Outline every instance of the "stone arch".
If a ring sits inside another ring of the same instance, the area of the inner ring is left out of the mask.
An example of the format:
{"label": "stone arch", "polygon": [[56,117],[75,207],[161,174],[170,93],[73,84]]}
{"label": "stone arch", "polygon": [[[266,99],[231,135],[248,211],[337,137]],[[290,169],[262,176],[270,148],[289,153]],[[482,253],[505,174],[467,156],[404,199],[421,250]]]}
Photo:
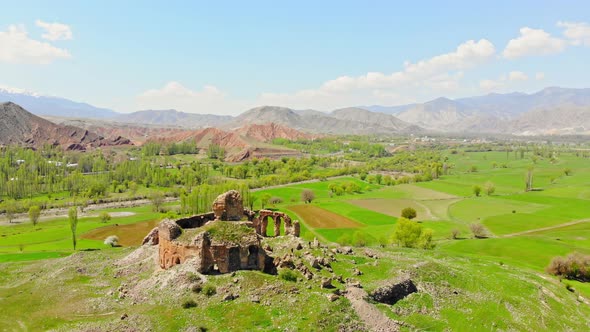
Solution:
{"label": "stone arch", "polygon": [[291,218],[288,215],[284,214],[283,215],[284,227],[285,231],[285,235],[293,235],[293,231],[292,227],[293,227]]}
{"label": "stone arch", "polygon": [[276,213],[273,217],[274,223],[274,236],[276,237],[280,236],[281,222],[281,216],[277,214]]}

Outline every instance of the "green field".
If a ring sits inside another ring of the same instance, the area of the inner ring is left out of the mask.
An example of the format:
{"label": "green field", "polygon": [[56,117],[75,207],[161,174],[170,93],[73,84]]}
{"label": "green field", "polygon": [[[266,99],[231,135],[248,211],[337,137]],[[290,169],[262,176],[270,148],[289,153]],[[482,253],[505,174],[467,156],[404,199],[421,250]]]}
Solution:
{"label": "green field", "polygon": [[[585,330],[589,323],[579,317],[588,317],[590,307],[583,301],[590,297],[590,285],[575,281],[562,282],[544,271],[553,257],[576,252],[590,254],[590,163],[585,159],[563,152],[554,162],[541,158],[534,163],[528,158],[521,159],[503,152],[461,152],[446,155],[453,166],[448,174],[432,181],[389,186],[371,184],[356,177],[343,177],[331,180],[290,185],[256,191],[252,194],[259,198],[266,194],[280,198],[282,202],[268,207],[286,212],[291,218],[301,220],[301,238],[311,241],[316,238],[325,243],[379,248],[384,260],[370,263],[366,256],[342,257],[332,265],[335,273],[348,276],[355,267],[364,272],[360,278],[369,291],[401,271],[412,271],[425,288],[422,292],[398,303],[393,311],[389,306],[377,305],[388,317],[406,322],[416,329],[429,330],[544,330]],[[72,253],[70,233],[65,218],[42,222],[35,227],[27,223],[0,227],[0,263],[9,273],[22,274],[21,267],[34,271],[48,269],[51,261],[83,260],[95,271],[100,267],[90,261],[94,254],[103,261],[118,259],[130,249],[108,247],[101,242],[111,230],[121,237],[128,232],[136,232],[128,241],[137,241],[154,221],[164,217],[145,207],[114,210],[108,212],[133,212],[130,216],[114,218],[105,225],[95,217],[81,219],[78,228],[78,251],[100,249],[96,252],[80,253],[64,258]],[[264,309],[244,299],[227,304],[199,297],[206,305],[193,310],[204,325],[237,330],[258,330],[286,328],[302,329],[306,321],[325,324],[321,314],[332,313],[340,320],[351,314],[349,305],[343,300],[334,307],[325,301],[325,294],[315,286],[306,289],[300,288],[292,303],[276,296],[273,309]],[[434,231],[435,248],[431,250],[398,248],[390,242],[399,214],[404,207],[415,207],[421,225]],[[178,306],[177,300],[159,298],[160,305],[141,305],[129,312],[151,316],[163,314],[176,323],[150,323],[165,329],[179,329],[196,320],[186,311],[171,310],[169,305]],[[76,317],[42,304],[29,304],[41,311],[32,320],[31,328],[45,329],[84,321],[91,325],[102,320]],[[77,285],[87,298],[91,291],[83,285],[101,284],[98,271],[86,279],[71,271],[58,282]],[[285,286],[283,282],[254,272],[241,272],[239,276],[247,286],[261,287],[266,283]],[[330,184],[356,183],[361,191],[337,196],[330,192]],[[302,305],[310,300],[318,309],[307,308],[295,314],[296,324],[283,306]],[[495,184],[494,194],[475,197],[472,186],[483,186],[489,181]],[[531,164],[534,168],[534,191],[525,192],[524,177]],[[477,239],[470,232],[471,223],[481,223],[487,231],[487,238]],[[301,192],[312,189],[316,197],[310,205],[301,203]],[[240,326],[230,323],[236,316],[248,316]],[[116,286],[118,282],[109,280],[103,291]],[[34,290],[35,282],[30,281],[27,290],[40,297]],[[131,226],[118,233],[115,224]],[[230,281],[220,276],[215,282],[221,285]],[[570,177],[562,173],[565,167],[572,169]],[[80,297],[72,296],[68,301],[85,301]],[[458,239],[451,239],[453,229],[459,233]],[[24,318],[17,312],[10,312],[22,322]],[[0,281],[17,282],[4,276]],[[58,318],[42,321],[47,315]],[[572,292],[566,290],[565,284],[573,288]],[[0,298],[7,295],[0,288]],[[544,304],[531,306],[531,302]],[[117,315],[122,308],[116,306]]]}

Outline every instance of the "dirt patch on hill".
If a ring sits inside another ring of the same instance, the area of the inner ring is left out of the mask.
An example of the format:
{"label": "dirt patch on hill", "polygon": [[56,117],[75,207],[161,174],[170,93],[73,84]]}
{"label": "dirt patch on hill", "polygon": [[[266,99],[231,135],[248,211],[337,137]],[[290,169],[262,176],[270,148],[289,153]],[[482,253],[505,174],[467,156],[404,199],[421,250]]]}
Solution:
{"label": "dirt patch on hill", "polygon": [[414,200],[406,199],[363,199],[361,200],[351,200],[349,203],[369,210],[392,216],[399,217],[401,216],[401,211],[405,208],[409,207],[414,208],[417,212],[417,216],[416,220],[432,220],[437,219],[426,206]]}
{"label": "dirt patch on hill", "polygon": [[296,205],[288,208],[297,214],[305,223],[307,225],[313,228],[322,228],[326,229],[339,228],[356,228],[364,226],[357,222],[332,212],[313,205]]}
{"label": "dirt patch on hill", "polygon": [[102,241],[108,236],[115,235],[119,237],[119,244],[122,246],[140,246],[144,237],[158,224],[159,220],[151,220],[153,221],[141,222],[132,224],[122,225],[113,224],[103,227],[95,229],[82,235],[82,238],[87,239]]}
{"label": "dirt patch on hill", "polygon": [[372,304],[367,302],[365,299],[368,295],[362,288],[350,287],[346,291],[346,296],[357,314],[371,331],[386,332],[400,331],[400,323],[389,318]]}

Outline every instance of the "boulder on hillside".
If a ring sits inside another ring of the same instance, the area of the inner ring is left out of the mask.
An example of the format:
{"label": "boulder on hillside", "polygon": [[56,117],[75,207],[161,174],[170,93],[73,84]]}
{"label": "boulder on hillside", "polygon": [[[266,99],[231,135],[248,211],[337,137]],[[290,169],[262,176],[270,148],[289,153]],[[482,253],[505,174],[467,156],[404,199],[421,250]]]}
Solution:
{"label": "boulder on hillside", "polygon": [[378,288],[371,292],[370,297],[374,300],[378,302],[392,305],[396,303],[409,295],[418,291],[415,285],[411,279],[407,278],[398,282]]}

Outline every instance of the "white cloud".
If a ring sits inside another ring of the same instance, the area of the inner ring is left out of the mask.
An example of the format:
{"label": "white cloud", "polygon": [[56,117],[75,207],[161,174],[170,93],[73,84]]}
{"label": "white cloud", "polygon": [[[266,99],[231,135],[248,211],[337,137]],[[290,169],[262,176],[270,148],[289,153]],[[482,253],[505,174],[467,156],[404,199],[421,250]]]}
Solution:
{"label": "white cloud", "polygon": [[565,40],[559,38],[553,37],[548,33],[540,29],[533,29],[526,27],[520,28],[520,36],[509,41],[503,53],[503,57],[511,59],[525,56],[554,54],[561,52],[566,48],[567,44]]}
{"label": "white cloud", "polygon": [[251,105],[228,99],[226,94],[213,86],[204,86],[202,90],[198,91],[194,91],[184,86],[180,82],[170,81],[161,88],[148,90],[142,93],[136,97],[136,107],[139,109],[152,109],[156,110],[169,109],[175,109],[182,112],[209,114],[235,114],[242,111],[247,107]]}
{"label": "white cloud", "polygon": [[528,80],[528,76],[524,73],[520,71],[513,71],[508,74],[508,79],[511,81],[524,81]]}
{"label": "white cloud", "polygon": [[37,40],[31,39],[23,26],[10,25],[6,31],[0,31],[0,62],[15,63],[47,64],[57,59],[64,58],[70,58],[71,54],[67,50],[56,47],[46,42],[42,42]]}
{"label": "white cloud", "polygon": [[537,72],[535,76],[535,79],[538,80],[543,80],[545,78],[545,74],[542,72]]}
{"label": "white cloud", "polygon": [[52,41],[63,40],[71,40],[73,36],[70,26],[60,23],[48,23],[40,20],[36,20],[36,25],[46,30],[46,33],[42,34],[42,38]]}
{"label": "white cloud", "polygon": [[258,101],[263,104],[282,105],[300,109],[311,108],[323,110],[328,110],[352,105],[371,104],[400,104],[414,102],[419,98],[428,98],[442,94],[455,92],[459,86],[459,82],[463,75],[463,71],[487,61],[495,55],[495,46],[485,38],[478,41],[470,40],[460,45],[452,52],[440,55],[414,63],[406,62],[403,70],[389,74],[378,72],[370,72],[357,77],[343,76],[325,82],[319,88],[303,90],[292,93],[262,93]]}
{"label": "white cloud", "polygon": [[571,40],[572,44],[577,45],[581,45],[590,46],[590,24],[583,22],[558,22],[557,26],[565,28],[564,34],[567,38]]}

